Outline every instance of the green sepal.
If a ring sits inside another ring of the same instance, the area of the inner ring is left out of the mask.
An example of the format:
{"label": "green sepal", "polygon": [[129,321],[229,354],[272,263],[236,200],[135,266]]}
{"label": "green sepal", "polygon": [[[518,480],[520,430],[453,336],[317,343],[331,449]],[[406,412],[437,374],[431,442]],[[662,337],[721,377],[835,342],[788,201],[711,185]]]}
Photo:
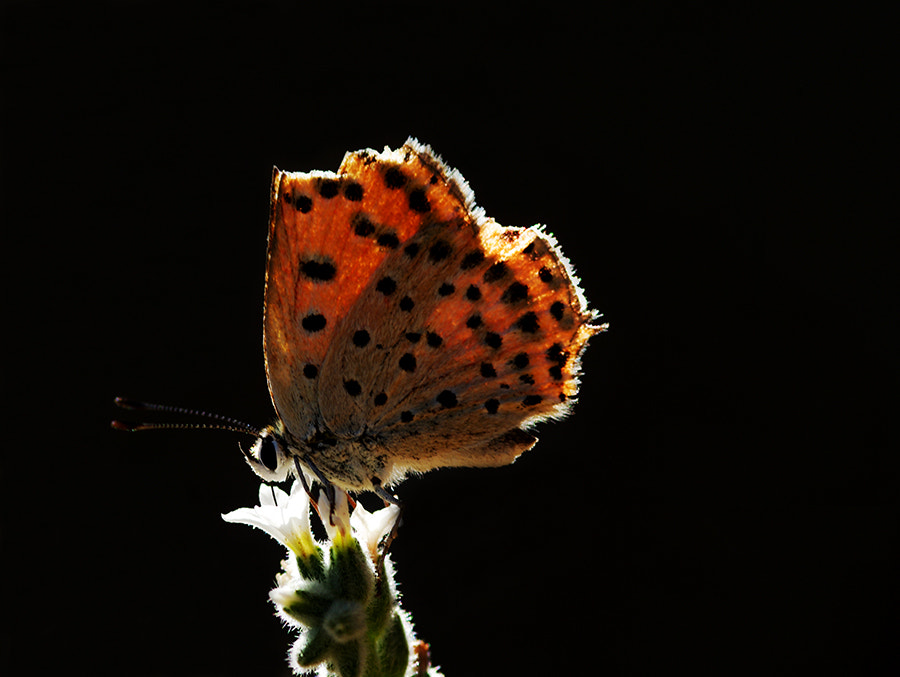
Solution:
{"label": "green sepal", "polygon": [[333,596],[328,591],[318,591],[314,589],[300,589],[295,592],[296,600],[284,608],[285,613],[307,626],[312,627],[320,626],[325,616],[329,610],[334,600]]}
{"label": "green sepal", "polygon": [[342,644],[333,644],[329,659],[338,675],[341,677],[360,677],[364,663],[364,644],[360,641],[352,641]]}
{"label": "green sepal", "polygon": [[391,591],[388,575],[382,562],[379,562],[375,582],[374,592],[367,610],[368,624],[371,636],[377,637],[381,636],[391,616],[395,601]]}
{"label": "green sepal", "polygon": [[327,583],[334,592],[336,597],[361,602],[365,602],[371,594],[374,584],[373,575],[365,556],[355,538],[337,535],[332,542],[330,567],[327,573]]}
{"label": "green sepal", "polygon": [[325,574],[324,555],[323,551],[320,547],[316,546],[312,553],[305,556],[297,555],[295,559],[300,575],[307,580],[321,581],[325,580]]}
{"label": "green sepal", "polygon": [[399,615],[394,614],[387,630],[378,644],[378,652],[381,665],[380,677],[404,677],[408,666],[410,650],[405,628]]}
{"label": "green sepal", "polygon": [[297,653],[297,663],[302,667],[311,667],[320,663],[327,658],[334,644],[330,635],[322,627],[315,627],[310,629],[305,646]]}

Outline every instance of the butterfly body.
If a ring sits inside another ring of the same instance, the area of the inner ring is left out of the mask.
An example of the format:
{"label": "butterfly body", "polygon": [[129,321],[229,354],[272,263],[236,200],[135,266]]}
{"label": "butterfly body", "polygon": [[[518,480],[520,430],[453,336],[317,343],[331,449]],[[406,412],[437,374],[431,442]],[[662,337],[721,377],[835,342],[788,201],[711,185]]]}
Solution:
{"label": "butterfly body", "polygon": [[251,463],[258,472],[268,470],[284,478],[295,458],[345,490],[370,490],[399,481],[406,473],[450,466],[494,466],[508,464],[537,441],[526,429],[536,421],[565,415],[578,388],[579,359],[589,337],[604,328],[595,325],[569,265],[551,236],[539,228],[505,228],[482,214],[461,174],[446,167],[429,148],[411,139],[398,150],[348,152],[338,172],[288,173],[275,169],[272,185],[265,304],[264,347],[269,388],[279,421],[266,433],[278,451],[271,463]]}

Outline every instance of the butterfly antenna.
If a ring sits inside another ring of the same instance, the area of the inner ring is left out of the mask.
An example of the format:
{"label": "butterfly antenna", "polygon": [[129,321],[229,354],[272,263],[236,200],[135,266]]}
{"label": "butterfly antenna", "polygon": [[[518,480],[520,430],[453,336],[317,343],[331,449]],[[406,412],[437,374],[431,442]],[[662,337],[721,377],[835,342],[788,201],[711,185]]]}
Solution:
{"label": "butterfly antenna", "polygon": [[207,419],[212,421],[208,423],[196,422],[173,423],[169,422],[147,422],[129,423],[116,420],[111,421],[111,427],[118,430],[129,431],[164,429],[215,429],[226,430],[248,434],[255,437],[260,436],[260,430],[244,422],[228,417],[204,411],[169,405],[165,405],[143,402],[120,397],[115,397],[115,405],[123,409],[138,411],[152,411],[170,413]]}

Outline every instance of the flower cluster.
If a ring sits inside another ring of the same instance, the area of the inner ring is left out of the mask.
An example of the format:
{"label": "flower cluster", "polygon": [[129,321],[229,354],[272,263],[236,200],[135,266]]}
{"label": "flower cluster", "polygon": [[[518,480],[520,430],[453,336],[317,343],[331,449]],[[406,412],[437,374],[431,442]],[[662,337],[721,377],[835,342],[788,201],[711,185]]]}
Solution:
{"label": "flower cluster", "polygon": [[348,495],[335,488],[333,501],[322,491],[316,507],[329,539],[327,543],[317,542],[310,528],[310,502],[301,482],[295,481],[289,495],[279,488],[263,484],[259,492],[260,505],[254,508],[242,508],[222,516],[226,521],[247,524],[261,529],[287,547],[289,553],[270,596],[281,619],[300,633],[290,653],[290,663],[296,674],[312,670],[312,674],[339,677],[406,677],[412,675],[439,677],[438,671],[428,666],[427,645],[416,640],[406,613],[399,608],[392,565],[382,545],[392,531],[399,516],[399,508],[391,505],[371,513],[358,503],[352,507]]}

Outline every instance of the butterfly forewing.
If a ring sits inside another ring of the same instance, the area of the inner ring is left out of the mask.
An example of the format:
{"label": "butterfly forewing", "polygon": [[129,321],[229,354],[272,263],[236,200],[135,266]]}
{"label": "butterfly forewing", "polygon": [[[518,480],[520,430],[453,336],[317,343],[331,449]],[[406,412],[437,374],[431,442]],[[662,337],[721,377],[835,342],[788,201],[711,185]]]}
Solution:
{"label": "butterfly forewing", "polygon": [[340,440],[366,439],[364,446],[399,466],[420,470],[449,465],[494,465],[509,462],[535,440],[518,428],[540,418],[564,414],[577,390],[578,359],[589,336],[597,331],[568,264],[549,235],[536,228],[505,228],[482,216],[462,176],[446,167],[427,147],[410,140],[398,151],[349,153],[337,173],[288,174],[276,171],[273,189],[266,301],[266,361],[273,401],[288,430],[300,440],[326,429]]}

